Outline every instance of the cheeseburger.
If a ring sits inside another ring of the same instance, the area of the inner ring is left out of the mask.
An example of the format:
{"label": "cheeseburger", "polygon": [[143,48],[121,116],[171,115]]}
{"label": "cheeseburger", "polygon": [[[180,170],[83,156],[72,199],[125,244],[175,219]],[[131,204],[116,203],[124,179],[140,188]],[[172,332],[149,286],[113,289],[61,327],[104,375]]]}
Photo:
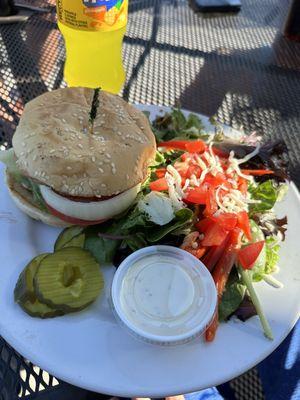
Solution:
{"label": "cheeseburger", "polygon": [[[13,148],[3,153],[1,157],[7,166],[6,177],[9,193],[18,207],[31,217],[53,226],[86,225],[96,224],[120,214],[132,204],[136,197],[142,182],[147,178],[149,164],[154,160],[156,150],[155,139],[147,119],[142,113],[117,96],[100,91],[95,102],[95,90],[83,88],[65,88],[46,93],[28,103],[25,107],[22,117],[13,138]],[[97,109],[90,113],[96,104]]]}

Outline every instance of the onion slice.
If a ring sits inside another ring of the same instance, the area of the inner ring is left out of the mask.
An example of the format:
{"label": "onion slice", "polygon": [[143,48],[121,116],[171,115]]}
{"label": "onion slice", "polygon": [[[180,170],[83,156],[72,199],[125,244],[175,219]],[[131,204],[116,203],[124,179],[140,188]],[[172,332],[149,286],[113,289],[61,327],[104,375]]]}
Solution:
{"label": "onion slice", "polygon": [[40,185],[41,193],[45,201],[50,207],[67,216],[87,221],[92,221],[112,218],[126,210],[134,201],[140,189],[141,185],[140,184],[118,195],[106,200],[95,202],[76,202],[62,196],[53,191],[50,187],[44,185]]}

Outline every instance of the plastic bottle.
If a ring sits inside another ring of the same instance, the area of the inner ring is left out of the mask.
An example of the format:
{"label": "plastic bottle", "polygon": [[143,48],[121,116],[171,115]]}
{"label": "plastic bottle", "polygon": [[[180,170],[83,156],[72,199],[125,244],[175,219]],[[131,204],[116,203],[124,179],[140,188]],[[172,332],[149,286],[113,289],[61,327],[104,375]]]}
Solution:
{"label": "plastic bottle", "polygon": [[128,12],[128,0],[57,0],[57,11],[59,28],[65,40],[66,50],[66,60],[64,74],[65,80],[69,86],[80,86],[94,88],[100,87],[104,90],[114,93],[118,93],[125,81],[125,74],[122,61],[122,43],[126,28]]}

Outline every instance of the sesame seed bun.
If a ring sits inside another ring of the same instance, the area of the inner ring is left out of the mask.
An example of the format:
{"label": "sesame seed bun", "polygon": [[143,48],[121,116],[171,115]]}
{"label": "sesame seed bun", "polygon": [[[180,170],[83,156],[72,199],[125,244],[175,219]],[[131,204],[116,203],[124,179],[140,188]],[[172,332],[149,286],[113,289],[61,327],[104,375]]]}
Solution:
{"label": "sesame seed bun", "polygon": [[72,225],[48,213],[43,211],[36,207],[33,201],[31,193],[18,183],[13,178],[6,170],[6,182],[10,196],[16,205],[19,209],[30,217],[36,220],[44,223],[51,226],[65,228]]}
{"label": "sesame seed bun", "polygon": [[46,93],[33,100],[26,105],[18,127],[13,138],[13,146],[19,167],[24,174],[64,195],[87,197],[113,196],[131,188],[142,182],[147,176],[149,166],[155,156],[156,147],[155,140],[148,121],[144,114],[117,96],[101,91],[99,97],[100,103],[94,125],[93,134],[89,130],[89,117],[94,91],[86,88],[65,88]]}

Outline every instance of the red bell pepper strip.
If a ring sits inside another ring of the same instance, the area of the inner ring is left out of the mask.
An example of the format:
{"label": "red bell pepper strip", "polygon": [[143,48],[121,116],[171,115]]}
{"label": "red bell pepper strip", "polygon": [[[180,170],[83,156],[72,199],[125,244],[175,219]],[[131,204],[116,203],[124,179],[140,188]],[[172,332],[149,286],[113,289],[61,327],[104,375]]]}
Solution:
{"label": "red bell pepper strip", "polygon": [[249,170],[243,169],[241,170],[243,174],[248,175],[258,176],[269,175],[274,174],[274,171],[270,170]]}
{"label": "red bell pepper strip", "polygon": [[158,147],[165,147],[171,149],[176,149],[190,152],[191,153],[203,153],[206,149],[206,143],[201,140],[190,141],[182,140],[171,140],[173,141],[169,141],[163,142],[158,144]]}
{"label": "red bell pepper strip", "polygon": [[[222,298],[229,275],[236,260],[237,254],[238,249],[240,245],[241,230],[236,227],[233,231],[229,232],[228,242],[225,248],[223,255],[218,262],[214,270],[212,275],[216,286],[218,298],[218,305]],[[218,327],[218,322],[217,317],[215,317],[212,324],[207,328],[205,335],[206,341],[213,341]]]}
{"label": "red bell pepper strip", "polygon": [[265,244],[265,241],[260,241],[258,242],[252,243],[243,247],[243,248],[239,250],[238,254],[238,258],[239,262],[244,269],[252,269],[262,250]]}

